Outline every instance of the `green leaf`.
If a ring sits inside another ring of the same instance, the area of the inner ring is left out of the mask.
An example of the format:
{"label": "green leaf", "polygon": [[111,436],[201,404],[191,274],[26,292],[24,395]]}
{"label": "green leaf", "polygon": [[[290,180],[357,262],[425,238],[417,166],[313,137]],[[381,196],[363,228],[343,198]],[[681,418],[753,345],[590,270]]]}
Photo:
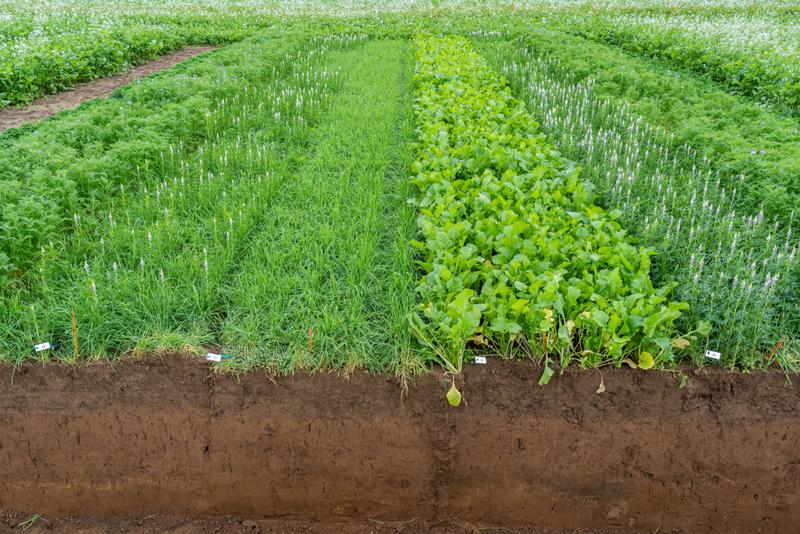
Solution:
{"label": "green leaf", "polygon": [[595,324],[604,329],[608,321],[609,317],[606,313],[601,310],[594,310],[592,313],[592,319]]}
{"label": "green leaf", "polygon": [[491,330],[498,333],[508,333],[515,334],[521,332],[522,328],[517,322],[508,320],[504,317],[499,316],[492,320],[490,326]]}
{"label": "green leaf", "polygon": [[707,321],[700,321],[697,325],[696,331],[700,336],[705,337],[709,337],[712,327],[711,323]]}
{"label": "green leaf", "polygon": [[450,388],[446,395],[447,400],[450,405],[457,408],[460,404],[462,399],[462,395],[456,387],[455,383],[453,383]]}
{"label": "green leaf", "polygon": [[690,341],[685,338],[676,338],[671,341],[671,345],[674,349],[681,350],[688,348],[691,344]]}
{"label": "green leaf", "polygon": [[642,369],[651,369],[654,365],[654,360],[652,356],[649,352],[645,351],[640,353],[638,367]]}
{"label": "green leaf", "polygon": [[538,386],[543,386],[549,383],[554,374],[554,371],[547,363],[544,368],[543,372],[538,382]]}

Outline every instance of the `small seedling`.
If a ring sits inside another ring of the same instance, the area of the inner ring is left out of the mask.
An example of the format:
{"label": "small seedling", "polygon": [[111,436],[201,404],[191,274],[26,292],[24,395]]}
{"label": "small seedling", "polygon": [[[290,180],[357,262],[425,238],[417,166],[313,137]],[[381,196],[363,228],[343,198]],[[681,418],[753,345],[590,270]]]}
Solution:
{"label": "small seedling", "polygon": [[16,525],[24,531],[25,531],[32,527],[36,523],[43,519],[41,514],[36,513],[38,514],[34,514],[26,520]]}

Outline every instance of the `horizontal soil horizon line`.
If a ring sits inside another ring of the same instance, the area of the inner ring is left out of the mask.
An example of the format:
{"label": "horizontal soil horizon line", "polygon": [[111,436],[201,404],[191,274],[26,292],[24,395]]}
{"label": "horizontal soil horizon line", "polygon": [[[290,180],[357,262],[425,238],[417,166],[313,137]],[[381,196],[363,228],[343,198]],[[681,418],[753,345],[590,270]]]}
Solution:
{"label": "horizontal soil horizon line", "polygon": [[763,532],[787,531],[800,522],[800,510],[789,505],[799,497],[800,393],[778,373],[742,374],[715,372],[689,376],[682,389],[679,374],[631,370],[569,371],[544,386],[536,386],[540,374],[532,362],[489,359],[489,364],[468,366],[458,379],[465,401],[459,409],[448,408],[444,396],[449,383],[441,371],[417,376],[404,395],[399,378],[354,372],[345,377],[333,373],[297,374],[279,379],[258,371],[237,375],[216,373],[200,357],[166,356],[77,366],[26,364],[18,368],[0,367],[0,464],[6,473],[0,482],[0,508],[56,515],[78,513],[99,517],[152,513],[193,517],[304,518],[327,522],[348,518],[397,520],[458,518],[475,524],[559,528],[623,528],[633,530]]}

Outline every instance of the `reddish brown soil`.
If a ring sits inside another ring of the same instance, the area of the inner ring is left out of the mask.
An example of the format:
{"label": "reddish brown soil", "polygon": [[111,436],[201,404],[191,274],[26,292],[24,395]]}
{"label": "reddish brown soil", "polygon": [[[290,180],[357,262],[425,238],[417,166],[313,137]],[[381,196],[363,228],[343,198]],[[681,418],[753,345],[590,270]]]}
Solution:
{"label": "reddish brown soil", "polygon": [[[166,522],[176,521],[180,532],[247,530],[313,532],[469,532],[478,527],[530,528],[530,532],[559,532],[563,529],[602,529],[615,532],[798,532],[800,523],[800,393],[778,373],[744,375],[702,370],[692,375],[683,390],[672,373],[619,370],[603,371],[606,393],[596,394],[600,372],[571,371],[540,388],[531,362],[499,362],[465,369],[462,391],[468,404],[448,410],[442,397],[447,386],[438,372],[418,378],[404,398],[396,380],[357,373],[345,379],[332,374],[271,379],[261,372],[236,377],[213,374],[203,360],[173,355],[156,359],[69,367],[35,364],[15,370],[0,367],[0,509],[36,512],[55,522],[57,530],[104,529],[141,532],[166,530]],[[238,517],[255,523],[213,518]]]}
{"label": "reddish brown soil", "polygon": [[21,108],[0,108],[0,132],[52,116],[62,111],[73,108],[88,100],[107,97],[116,89],[153,73],[170,68],[190,58],[214,49],[213,46],[186,47],[179,51],[163,56],[158,59],[135,67],[127,73],[99,79],[89,82],[77,85],[73,89],[37,99],[29,105]]}

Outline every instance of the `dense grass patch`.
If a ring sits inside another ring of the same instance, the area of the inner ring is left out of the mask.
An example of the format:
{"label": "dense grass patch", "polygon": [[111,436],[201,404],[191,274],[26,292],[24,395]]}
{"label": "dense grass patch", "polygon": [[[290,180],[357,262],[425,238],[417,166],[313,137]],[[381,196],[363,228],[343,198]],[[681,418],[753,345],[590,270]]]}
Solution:
{"label": "dense grass patch", "polygon": [[223,345],[246,356],[247,365],[269,366],[280,370],[363,367],[375,371],[407,371],[415,365],[411,352],[407,315],[413,309],[412,268],[408,242],[413,235],[413,211],[406,205],[407,177],[413,131],[409,89],[411,58],[408,43],[393,41],[374,41],[346,59],[343,85],[314,140],[315,152],[279,191],[265,217],[262,230],[251,243],[238,276],[231,280],[226,297],[226,318],[222,328]]}
{"label": "dense grass patch", "polygon": [[[39,268],[31,275],[29,287],[11,292],[0,303],[0,316],[7,318],[0,326],[0,357],[12,360],[29,357],[34,343],[45,339],[59,346],[52,353],[65,358],[111,356],[130,350],[200,349],[200,344],[214,341],[213,325],[219,320],[222,287],[227,283],[249,238],[265,218],[265,208],[308,151],[309,126],[315,125],[338,79],[340,54],[327,59],[330,51],[356,42],[351,37],[320,39],[278,79],[255,86],[244,86],[225,106],[229,126],[207,140],[188,158],[167,153],[168,170],[142,178],[134,187],[117,196],[113,207],[99,219],[76,217],[71,240],[55,242],[44,247]],[[77,321],[77,338],[73,338],[72,313]]]}

